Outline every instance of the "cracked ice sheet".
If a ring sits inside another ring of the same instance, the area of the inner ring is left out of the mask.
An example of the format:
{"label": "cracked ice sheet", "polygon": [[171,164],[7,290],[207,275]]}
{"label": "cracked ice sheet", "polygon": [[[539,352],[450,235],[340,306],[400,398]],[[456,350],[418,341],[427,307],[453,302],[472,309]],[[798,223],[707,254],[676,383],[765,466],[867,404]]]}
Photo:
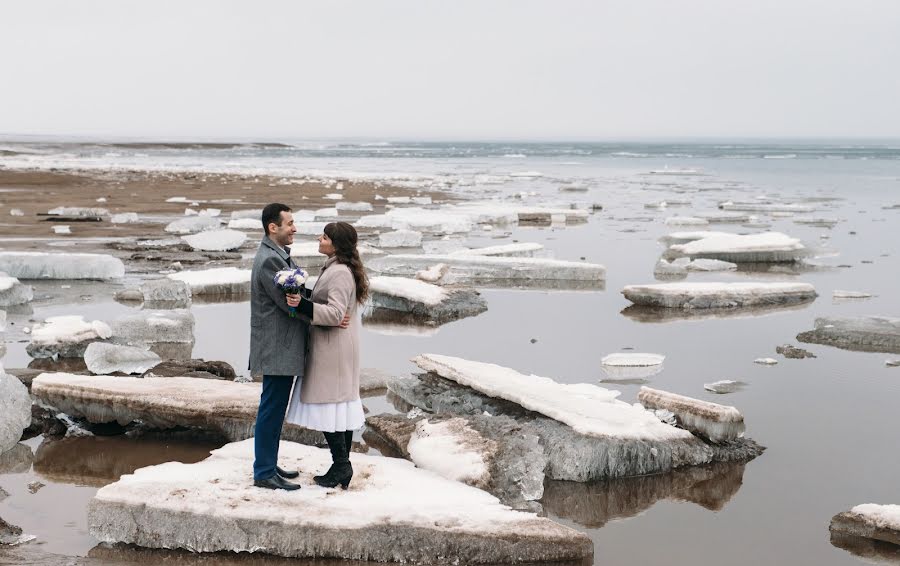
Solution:
{"label": "cracked ice sheet", "polygon": [[609,436],[626,439],[653,440],[661,441],[694,438],[688,431],[675,428],[663,423],[652,413],[640,407],[617,400],[620,392],[585,383],[575,384],[560,384],[549,378],[533,375],[525,375],[506,367],[435,354],[422,354],[412,360],[423,370],[430,371],[489,396],[504,399],[568,425],[581,434],[599,437]]}
{"label": "cracked ice sheet", "polygon": [[[258,551],[285,556],[324,556],[443,564],[448,552],[473,557],[505,558],[508,562],[570,559],[590,555],[591,544],[585,535],[536,515],[511,510],[490,494],[418,468],[404,460],[352,453],[355,479],[347,492],[315,487],[310,476],[325,470],[332,461],[327,450],[282,441],[278,455],[286,465],[302,470],[298,482],[305,487],[293,493],[252,487],[253,438],[214,450],[206,460],[193,464],[172,462],[140,469],[99,490],[88,509],[91,533],[103,542],[124,542],[153,547],[186,548],[196,552],[231,551]],[[336,536],[351,529],[355,536]]]}

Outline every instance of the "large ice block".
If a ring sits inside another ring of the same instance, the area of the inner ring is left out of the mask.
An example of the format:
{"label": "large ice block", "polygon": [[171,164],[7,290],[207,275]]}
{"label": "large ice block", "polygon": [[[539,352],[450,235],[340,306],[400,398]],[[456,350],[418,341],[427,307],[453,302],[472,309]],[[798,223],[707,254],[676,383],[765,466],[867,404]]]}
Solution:
{"label": "large ice block", "polygon": [[680,426],[715,443],[733,441],[743,435],[745,428],[743,416],[735,407],[721,405],[643,386],[638,395],[639,402],[645,407],[653,410],[662,409],[671,411],[676,417]]}
{"label": "large ice block", "polygon": [[194,317],[191,311],[187,309],[153,311],[149,310],[141,310],[134,314],[123,316],[110,323],[112,341],[120,344],[132,346],[151,345],[161,343],[194,343]]}
{"label": "large ice block", "polygon": [[694,283],[679,282],[642,285],[630,285],[623,288],[622,293],[628,300],[638,305],[655,307],[692,309],[699,308],[726,308],[749,307],[778,304],[794,304],[814,300],[817,295],[813,286],[805,283],[775,282],[737,282],[733,283],[703,282]]}
{"label": "large ice block", "polygon": [[208,230],[214,230],[219,227],[220,223],[218,218],[205,215],[201,216],[190,216],[176,220],[170,223],[165,227],[165,231],[169,233],[182,234],[192,234]]}
{"label": "large ice block", "polygon": [[828,345],[848,350],[893,353],[900,353],[900,318],[876,316],[864,316],[860,317],[832,317],[816,318],[814,330],[800,333],[796,337],[800,342]]}
{"label": "large ice block", "polygon": [[379,235],[379,246],[383,248],[402,248],[417,247],[421,246],[422,240],[422,233],[412,230],[404,230],[402,229],[389,232],[384,232]]}
{"label": "large ice block", "polygon": [[84,354],[84,359],[89,371],[95,374],[106,374],[118,372],[129,374],[141,374],[160,363],[161,359],[158,355],[149,350],[144,348],[99,342],[95,342],[88,345]]}
{"label": "large ice block", "polygon": [[896,545],[900,545],[900,504],[862,504],[854,507],[847,512],[839,513],[832,518],[829,528],[833,535],[837,534],[853,536],[882,541]]}
{"label": "large ice block", "polygon": [[26,347],[27,352],[32,358],[82,357],[89,343],[106,340],[112,336],[112,331],[109,325],[102,321],[96,320],[88,323],[82,316],[76,315],[48,317],[44,323],[35,325],[32,329],[31,336],[31,341]]}
{"label": "large ice block", "polygon": [[446,288],[415,279],[396,277],[377,276],[370,279],[371,306],[373,310],[383,309],[411,315],[418,318],[440,322],[476,315],[487,310],[487,304],[476,290],[465,288]]}
{"label": "large ice block", "polygon": [[467,256],[491,256],[514,257],[534,257],[536,253],[544,249],[543,245],[537,243],[524,242],[520,243],[516,243],[478,248],[466,249],[450,252],[450,255]]}
{"label": "large ice block", "polygon": [[0,252],[0,272],[4,272],[9,276],[21,279],[95,279],[99,280],[120,278],[124,276],[125,268],[121,260],[112,256],[104,254],[25,252]]}
{"label": "large ice block", "polygon": [[15,277],[8,276],[0,271],[0,307],[6,307],[29,303],[33,298],[33,290],[31,286],[23,284]]}
{"label": "large ice block", "polygon": [[11,449],[19,442],[24,430],[31,425],[31,398],[25,385],[18,379],[6,373],[0,363],[0,454]]}
{"label": "large ice block", "polygon": [[193,296],[221,296],[248,295],[250,291],[251,270],[231,267],[215,268],[205,270],[185,271],[169,274],[168,278],[184,282],[189,285]]}
{"label": "large ice block", "polygon": [[181,237],[193,250],[202,251],[224,251],[235,250],[239,248],[243,245],[247,238],[245,234],[236,230],[226,229],[220,230],[210,230]]}
{"label": "large ice block", "polygon": [[778,232],[766,232],[766,233],[743,235],[714,235],[680,244],[672,244],[667,252],[671,255],[713,259],[738,263],[762,263],[795,262],[808,255],[808,250],[799,240]]}

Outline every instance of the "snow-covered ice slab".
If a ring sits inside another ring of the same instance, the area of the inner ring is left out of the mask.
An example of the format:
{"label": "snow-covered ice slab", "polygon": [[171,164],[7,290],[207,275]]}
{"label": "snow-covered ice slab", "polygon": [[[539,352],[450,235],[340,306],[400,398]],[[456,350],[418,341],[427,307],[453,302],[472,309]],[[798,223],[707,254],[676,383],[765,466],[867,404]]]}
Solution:
{"label": "snow-covered ice slab", "polygon": [[396,277],[377,276],[370,279],[371,306],[374,311],[382,309],[410,315],[414,317],[440,322],[444,322],[479,314],[487,310],[486,302],[475,289],[459,288],[446,288],[415,279]]}
{"label": "snow-covered ice slab", "polygon": [[681,244],[672,244],[669,248],[669,253],[678,256],[687,256],[693,258],[705,258],[740,263],[760,263],[793,262],[798,261],[808,254],[808,250],[799,240],[777,232],[766,232],[766,233],[743,235],[712,235]]}
{"label": "snow-covered ice slab", "polygon": [[166,278],[145,281],[141,284],[140,290],[145,306],[158,304],[173,307],[189,307],[192,299],[191,290],[187,283],[179,280]]}
{"label": "snow-covered ice slab", "polygon": [[662,237],[661,239],[666,245],[681,244],[712,237],[728,237],[738,235],[729,232],[711,231],[704,230],[702,231],[684,231],[674,232]]}
{"label": "snow-covered ice slab", "polygon": [[654,307],[695,309],[700,308],[727,308],[750,307],[768,305],[801,303],[814,300],[817,295],[813,286],[805,283],[778,282],[774,283],[760,282],[742,282],[728,283],[708,282],[690,283],[681,282],[644,285],[630,285],[623,288],[622,293],[627,299],[638,305]]}
{"label": "snow-covered ice slab", "polygon": [[6,307],[29,303],[33,298],[33,288],[29,285],[22,284],[17,278],[8,276],[0,271],[0,307]]}
{"label": "snow-covered ice slab", "polygon": [[243,245],[247,238],[245,234],[236,230],[226,229],[221,230],[210,230],[195,234],[181,237],[192,249],[199,251],[224,251],[235,250],[239,248]]}
{"label": "snow-covered ice slab", "polygon": [[112,336],[112,329],[103,321],[95,320],[88,323],[82,316],[76,315],[48,317],[45,322],[34,326],[31,333],[31,341],[26,347],[27,352],[32,358],[82,357],[89,343],[106,340]]}
{"label": "snow-covered ice slab", "polygon": [[816,318],[814,325],[814,330],[800,333],[796,336],[800,342],[828,345],[848,350],[893,353],[900,353],[900,318],[896,318],[876,316],[866,317],[836,317]]}
{"label": "snow-covered ice slab", "polygon": [[152,368],[161,362],[161,358],[153,352],[143,348],[98,342],[88,344],[84,354],[84,359],[89,371],[96,374],[107,374],[117,372],[129,374],[141,374]]}
{"label": "snow-covered ice slab", "polygon": [[537,243],[524,242],[503,245],[491,246],[479,248],[465,249],[450,252],[450,255],[461,256],[489,256],[512,257],[534,257],[534,255],[544,249],[543,245]]}
{"label": "snow-covered ice slab", "polygon": [[18,443],[24,430],[31,425],[31,398],[25,385],[18,379],[6,373],[2,364],[0,364],[0,453],[10,450]]}
{"label": "snow-covered ice slab", "polygon": [[[319,245],[317,241],[310,242],[296,242],[290,246],[291,256],[298,265],[305,269],[319,267],[323,266],[327,259],[326,255],[319,253],[318,249]],[[357,250],[361,258],[370,258],[385,255],[385,252],[371,245],[364,243],[358,243]]]}
{"label": "snow-covered ice slab", "polygon": [[578,560],[592,556],[592,544],[587,535],[532,514],[514,511],[488,493],[416,468],[405,460],[352,453],[355,475],[349,491],[337,491],[315,487],[310,476],[325,470],[332,461],[327,450],[283,442],[279,451],[280,461],[301,471],[302,490],[288,493],[252,487],[253,442],[249,440],[215,449],[206,460],[191,465],[174,462],[143,468],[98,491],[87,512],[92,535],[104,542],[133,544],[153,548],[181,548],[196,552],[260,552],[277,556],[327,558],[427,564],[489,564]]}
{"label": "snow-covered ice slab", "polygon": [[417,271],[424,270],[440,263],[448,265],[448,273],[442,278],[441,283],[464,283],[488,281],[576,281],[600,284],[605,278],[605,268],[601,265],[588,263],[539,258],[533,258],[478,256],[397,254],[379,258],[369,263],[368,267],[373,271],[386,275],[413,277]]}
{"label": "snow-covered ice slab", "polygon": [[373,205],[368,202],[337,202],[335,208],[340,212],[366,212],[373,211]]}
{"label": "snow-covered ice slab", "polygon": [[187,309],[153,311],[149,310],[142,310],[134,314],[123,316],[111,322],[110,326],[112,334],[111,340],[117,343],[132,346],[151,345],[161,343],[194,343],[194,317],[191,311]]}
{"label": "snow-covered ice slab", "polygon": [[221,296],[246,295],[250,293],[251,270],[231,267],[192,271],[184,271],[168,275],[168,278],[186,283],[190,288],[193,296]]}
{"label": "snow-covered ice slab", "polygon": [[165,227],[165,231],[169,233],[182,234],[191,234],[209,230],[215,230],[220,226],[220,222],[217,218],[206,215],[201,216],[190,216],[176,220],[170,223]]}
{"label": "snow-covered ice slab", "polygon": [[900,505],[894,504],[883,505],[879,504],[863,504],[853,507],[850,511],[839,513],[833,517],[829,527],[832,534],[848,535],[887,542],[896,545],[900,545]]}
{"label": "snow-covered ice slab", "polygon": [[389,232],[384,232],[379,235],[379,246],[385,248],[419,247],[422,242],[422,233],[412,230],[401,230],[403,229]]}
{"label": "snow-covered ice slab", "polygon": [[[261,387],[259,383],[238,383],[230,381],[185,377],[146,377],[86,376],[63,373],[43,373],[32,381],[32,394],[46,403],[73,417],[82,417],[93,423],[117,422],[122,425],[138,420],[151,427],[165,429],[181,426],[198,428],[219,433],[231,442],[253,437]],[[284,439],[312,444],[321,439],[321,433],[286,423],[283,432]]]}
{"label": "snow-covered ice slab", "polygon": [[104,208],[71,207],[70,207],[58,207],[48,211],[47,214],[57,216],[84,217],[89,217],[108,216],[110,213],[108,209]]}
{"label": "snow-covered ice slab", "polygon": [[743,415],[734,407],[721,405],[647,387],[642,387],[638,396],[639,401],[644,407],[655,410],[662,409],[670,411],[675,414],[680,426],[715,443],[732,441],[742,436],[745,429]]}
{"label": "snow-covered ice slab", "polygon": [[261,230],[262,228],[261,220],[257,217],[251,218],[232,218],[227,225],[228,229],[237,230]]}
{"label": "snow-covered ice slab", "polygon": [[121,224],[138,223],[140,220],[138,214],[134,212],[127,212],[111,215],[110,221],[114,224]]}
{"label": "snow-covered ice slab", "polygon": [[584,481],[659,473],[683,466],[706,464],[712,462],[750,459],[760,454],[763,449],[751,441],[743,439],[721,446],[709,444],[687,431],[663,423],[651,412],[638,405],[632,405],[617,400],[618,392],[587,384],[563,385],[543,377],[523,375],[509,368],[426,353],[413,361],[430,373],[417,379],[399,380],[389,385],[389,395],[411,405],[439,415],[498,415],[512,417],[521,425],[523,433],[539,436],[547,458],[546,474],[553,479]]}
{"label": "snow-covered ice slab", "polygon": [[601,364],[605,374],[613,379],[642,379],[660,373],[663,368],[664,355],[649,353],[641,353],[627,352],[609,354],[601,359]]}
{"label": "snow-covered ice slab", "polygon": [[110,255],[102,254],[72,253],[18,252],[0,252],[0,272],[4,272],[9,276],[25,280],[32,279],[92,279],[101,280],[123,278],[125,270],[124,265],[121,260]]}

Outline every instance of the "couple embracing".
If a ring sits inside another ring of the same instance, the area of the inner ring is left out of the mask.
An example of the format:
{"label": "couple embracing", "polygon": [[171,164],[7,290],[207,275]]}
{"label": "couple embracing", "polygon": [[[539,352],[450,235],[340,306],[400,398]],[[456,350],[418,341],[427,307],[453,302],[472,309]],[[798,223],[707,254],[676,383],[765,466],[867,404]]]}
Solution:
{"label": "couple embracing", "polygon": [[313,478],[322,487],[348,486],[353,473],[349,458],[353,432],[364,425],[364,413],[359,394],[359,307],[368,297],[368,280],[357,250],[356,228],[345,222],[328,223],[319,237],[319,253],[328,256],[322,271],[312,290],[303,288],[299,294],[286,294],[275,282],[276,272],[297,267],[291,259],[290,250],[296,231],[290,207],[274,202],[263,209],[262,224],[265,233],[255,258],[251,278],[251,338],[249,368],[252,375],[263,375],[263,383],[255,430],[254,485],[261,488],[295,490],[301,486],[286,480],[298,477],[300,472],[283,469],[276,464],[283,420],[306,428],[323,432],[334,462],[324,475]]}

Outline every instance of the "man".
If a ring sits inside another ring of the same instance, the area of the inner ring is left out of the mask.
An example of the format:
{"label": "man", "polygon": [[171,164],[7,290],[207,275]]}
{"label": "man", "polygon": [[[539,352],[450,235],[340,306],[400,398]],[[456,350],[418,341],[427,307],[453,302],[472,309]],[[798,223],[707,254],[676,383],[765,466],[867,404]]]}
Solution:
{"label": "man", "polygon": [[263,375],[263,387],[256,421],[255,440],[254,485],[261,488],[293,490],[300,489],[298,485],[285,480],[299,476],[299,472],[285,470],[277,466],[277,460],[281,431],[295,376],[303,376],[304,370],[308,325],[308,320],[302,316],[291,317],[284,293],[274,282],[275,272],[296,267],[290,256],[290,249],[296,230],[290,207],[283,204],[271,203],[262,210],[262,222],[265,234],[257,252],[251,274],[251,334],[249,368],[252,375]]}

